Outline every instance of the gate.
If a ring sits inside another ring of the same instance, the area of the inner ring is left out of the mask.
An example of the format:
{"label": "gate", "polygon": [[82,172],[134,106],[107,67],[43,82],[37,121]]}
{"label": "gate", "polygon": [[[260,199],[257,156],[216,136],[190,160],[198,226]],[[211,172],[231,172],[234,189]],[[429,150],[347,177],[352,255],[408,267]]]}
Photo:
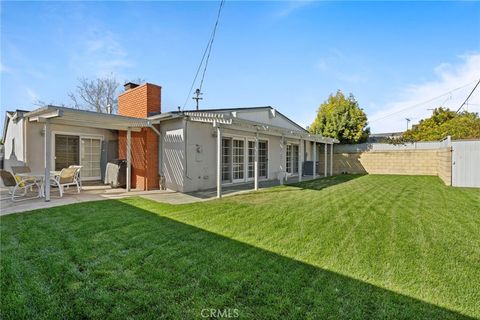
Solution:
{"label": "gate", "polygon": [[452,141],[452,186],[461,187],[480,187],[480,141]]}

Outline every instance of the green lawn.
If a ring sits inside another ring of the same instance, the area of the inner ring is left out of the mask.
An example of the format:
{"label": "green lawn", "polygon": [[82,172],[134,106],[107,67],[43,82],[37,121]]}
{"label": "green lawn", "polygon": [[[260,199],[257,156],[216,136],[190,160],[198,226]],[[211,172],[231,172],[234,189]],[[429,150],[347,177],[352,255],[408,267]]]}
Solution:
{"label": "green lawn", "polygon": [[353,176],[343,175],[218,200],[186,205],[167,205],[136,198],[85,203],[1,217],[1,319],[150,318],[190,319],[201,318],[202,309],[238,310],[240,318],[273,319],[454,319],[480,318],[480,190],[446,187],[437,177],[409,176]]}

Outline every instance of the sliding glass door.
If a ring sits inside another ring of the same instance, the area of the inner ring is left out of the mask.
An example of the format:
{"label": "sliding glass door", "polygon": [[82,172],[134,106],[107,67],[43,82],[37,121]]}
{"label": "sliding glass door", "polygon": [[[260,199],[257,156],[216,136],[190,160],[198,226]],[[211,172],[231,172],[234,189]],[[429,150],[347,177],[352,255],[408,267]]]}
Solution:
{"label": "sliding glass door", "polygon": [[54,161],[54,166],[55,170],[59,171],[72,165],[82,165],[81,173],[82,179],[87,179],[92,180],[101,179],[101,138],[85,137],[75,135],[55,134]]}
{"label": "sliding glass door", "polygon": [[64,168],[67,168],[71,165],[79,165],[79,144],[80,138],[79,136],[63,135],[55,135],[55,154],[54,152],[55,159],[55,163],[54,168],[58,171]]}
{"label": "sliding glass door", "polygon": [[97,179],[101,179],[101,171],[100,167],[101,159],[101,140],[96,138],[81,138],[81,162],[82,168],[81,170],[82,178]]}

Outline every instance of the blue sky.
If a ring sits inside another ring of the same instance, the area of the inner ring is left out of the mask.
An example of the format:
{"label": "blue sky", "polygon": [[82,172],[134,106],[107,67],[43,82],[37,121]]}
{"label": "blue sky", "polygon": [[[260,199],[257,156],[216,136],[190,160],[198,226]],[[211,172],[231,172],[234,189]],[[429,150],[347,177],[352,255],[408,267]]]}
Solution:
{"label": "blue sky", "polygon": [[[440,104],[456,109],[474,86],[474,81],[480,77],[480,2],[326,2],[322,1],[296,2],[227,2],[223,10],[204,85],[202,108],[271,105],[302,125],[310,125],[320,103],[338,89],[353,93],[367,113],[373,132],[403,130],[406,124],[404,118],[409,117],[414,123],[430,113],[427,109]],[[175,110],[184,103],[195,72],[214,23],[219,2],[15,2],[1,1],[1,68],[0,103],[2,110],[19,108],[34,109],[33,102],[38,99],[51,103],[69,105],[68,92],[74,90],[79,77],[96,77],[113,73],[121,82],[139,77],[162,86],[162,111]],[[467,109],[480,112],[480,95],[476,91]],[[465,85],[465,87],[418,107],[410,107]],[[194,107],[194,102],[189,97],[187,106]]]}

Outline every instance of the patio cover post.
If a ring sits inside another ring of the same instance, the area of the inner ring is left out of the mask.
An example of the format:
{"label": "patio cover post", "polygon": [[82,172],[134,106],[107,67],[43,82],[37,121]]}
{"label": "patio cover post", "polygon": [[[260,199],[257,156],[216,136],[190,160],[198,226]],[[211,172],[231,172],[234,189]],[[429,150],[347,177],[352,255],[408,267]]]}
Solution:
{"label": "patio cover post", "polygon": [[131,191],[131,130],[132,129],[128,128],[127,133],[127,139],[126,144],[127,142],[126,151],[127,162],[126,175],[126,186],[127,192]]}
{"label": "patio cover post", "polygon": [[298,180],[299,182],[302,181],[303,169],[302,167],[304,155],[304,150],[303,152],[304,147],[304,143],[303,139],[300,139],[299,144],[298,153],[299,151],[298,158]]}
{"label": "patio cover post", "polygon": [[285,153],[286,148],[285,143],[285,139],[283,135],[282,134],[281,142],[281,146],[280,144],[281,150],[281,165],[280,180],[280,184],[282,185],[284,184],[284,180],[286,173],[286,151]]}
{"label": "patio cover post", "polygon": [[334,145],[335,144],[331,143],[331,147],[330,160],[330,176],[333,176],[333,151]]}
{"label": "patio cover post", "polygon": [[222,139],[221,130],[220,126],[217,126],[217,198],[221,198],[222,196],[222,164],[221,166],[222,158]]}
{"label": "patio cover post", "polygon": [[317,142],[313,141],[313,172],[312,174],[314,179],[316,176],[316,143]]}
{"label": "patio cover post", "polygon": [[45,119],[44,126],[44,149],[45,147],[44,154],[45,157],[44,162],[44,183],[43,190],[46,202],[50,201],[50,181],[51,159],[51,136],[50,127],[48,119]]}
{"label": "patio cover post", "polygon": [[327,162],[328,156],[328,146],[325,142],[324,146],[325,150],[324,148],[324,156],[325,160],[324,169],[324,176],[327,177],[328,171],[327,173],[328,164],[328,160]]}
{"label": "patio cover post", "polygon": [[254,156],[254,190],[258,190],[258,179],[259,175],[258,156],[258,150],[259,146],[258,131],[255,136]]}

